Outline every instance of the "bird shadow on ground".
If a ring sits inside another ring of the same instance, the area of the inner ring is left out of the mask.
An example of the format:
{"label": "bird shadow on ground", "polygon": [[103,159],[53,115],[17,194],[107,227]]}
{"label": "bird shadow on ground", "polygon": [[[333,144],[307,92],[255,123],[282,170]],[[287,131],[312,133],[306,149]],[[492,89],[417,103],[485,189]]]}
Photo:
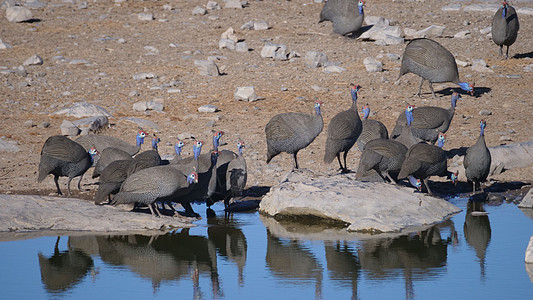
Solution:
{"label": "bird shadow on ground", "polygon": [[[448,87],[450,88],[446,88],[439,91],[435,91],[436,94],[440,94],[444,96],[449,96],[456,92],[462,95],[471,96],[468,92],[462,90],[461,88],[457,87]],[[474,93],[473,97],[478,98],[482,95],[486,93],[488,93],[492,91],[492,89],[487,87],[474,87]]]}
{"label": "bird shadow on ground", "polygon": [[522,53],[516,54],[513,56],[511,57],[514,58],[518,59],[525,58],[533,58],[533,51],[526,53]]}
{"label": "bird shadow on ground", "polygon": [[466,150],[470,147],[459,147],[461,148],[456,148],[446,151],[447,158],[452,158],[457,155],[462,156],[463,156],[466,154]]}
{"label": "bird shadow on ground", "polygon": [[359,29],[358,31],[350,33],[344,36],[351,39],[356,39],[362,35],[365,32],[371,29],[374,25],[367,25],[369,26],[364,26]]}

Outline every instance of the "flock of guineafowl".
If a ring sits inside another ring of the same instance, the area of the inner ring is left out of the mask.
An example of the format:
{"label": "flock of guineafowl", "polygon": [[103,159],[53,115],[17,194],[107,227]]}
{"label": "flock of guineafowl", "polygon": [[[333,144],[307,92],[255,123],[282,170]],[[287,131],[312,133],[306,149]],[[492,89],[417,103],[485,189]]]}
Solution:
{"label": "flock of guineafowl", "polygon": [[[142,130],[137,133],[135,146],[114,137],[102,135],[86,135],[74,140],[58,135],[49,137],[43,146],[40,159],[38,181],[44,180],[48,174],[53,174],[58,194],[62,195],[58,182],[60,176],[68,177],[67,188],[70,196],[70,183],[73,178],[79,176],[78,188],[85,172],[94,165],[93,178],[99,177],[99,183],[95,198],[95,204],[103,204],[107,201],[112,204],[134,203],[147,205],[154,216],[161,216],[157,203],[164,208],[166,204],[175,213],[172,203],[180,203],[185,209],[185,215],[198,216],[191,207],[191,201],[205,201],[208,206],[222,199],[227,207],[231,198],[242,194],[247,182],[246,162],[243,155],[244,142],[238,142],[236,152],[218,149],[223,132],[214,132],[212,149],[207,153],[202,153],[203,142],[194,140],[192,157],[181,158],[182,148],[186,145],[179,139],[175,144],[175,157],[171,160],[163,160],[158,152],[159,137],[153,136],[152,149],[138,154],[147,134]],[[415,187],[422,191],[423,187],[432,195],[427,179],[432,176],[446,176],[455,183],[458,175],[447,170],[447,155],[442,148],[455,111],[456,102],[462,98],[457,92],[452,94],[449,109],[431,106],[417,107],[409,106],[399,116],[390,135],[383,123],[368,118],[370,111],[368,105],[363,106],[363,120],[359,115],[357,108],[359,85],[352,85],[351,90],[352,103],[350,108],[335,115],[328,125],[324,157],[324,162],[329,164],[337,157],[341,172],[349,172],[346,161],[348,152],[356,143],[362,152],[356,175],[357,179],[378,175],[384,180],[392,183],[405,178]],[[419,38],[409,42],[403,53],[399,77],[410,72],[421,77],[421,82],[416,95],[420,96],[422,84],[427,79],[433,97],[436,97],[431,83],[453,82],[467,93],[474,94],[474,86],[460,80],[454,56],[438,42],[425,38]],[[282,152],[291,154],[293,159],[293,169],[298,169],[297,152],[309,146],[322,131],[324,126],[321,111],[322,102],[316,101],[314,105],[315,112],[311,114],[293,112],[274,115],[266,125],[267,163]],[[321,12],[319,22],[332,21],[333,31],[343,36],[360,31],[364,18],[364,1],[348,0],[327,0]],[[483,137],[486,123],[483,119],[480,123],[480,134],[476,143],[467,149],[464,159],[465,174],[475,193],[480,188],[480,183],[485,181],[489,173],[491,157]],[[500,56],[503,56],[503,45],[508,47],[504,58],[508,58],[508,48],[516,41],[519,25],[516,10],[504,1],[492,20],[492,39],[500,48]]]}

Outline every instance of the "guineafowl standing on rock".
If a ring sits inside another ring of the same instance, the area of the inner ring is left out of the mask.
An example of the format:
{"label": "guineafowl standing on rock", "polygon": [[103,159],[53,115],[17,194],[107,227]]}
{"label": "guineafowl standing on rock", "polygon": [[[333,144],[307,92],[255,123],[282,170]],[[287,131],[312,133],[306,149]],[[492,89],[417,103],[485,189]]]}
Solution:
{"label": "guineafowl standing on rock", "polygon": [[[340,112],[332,118],[328,126],[324,158],[324,162],[328,164],[330,163],[337,157],[342,172],[349,172],[346,163],[347,154],[359,137],[362,131],[362,122],[357,111],[357,93],[362,88],[358,85],[354,85],[351,89],[352,105],[348,110]],[[340,153],[344,151],[344,167],[342,164],[340,158]]]}
{"label": "guineafowl standing on rock", "polygon": [[396,182],[391,175],[391,173],[397,175],[400,171],[408,149],[407,147],[398,141],[386,139],[375,139],[368,142],[365,146],[360,158],[357,172],[356,179],[360,179],[361,177],[366,176],[367,172],[373,169],[384,179],[388,178],[392,183],[396,184]]}
{"label": "guineafowl standing on rock", "polygon": [[133,160],[132,156],[128,153],[120,149],[113,147],[108,147],[100,152],[100,157],[97,161],[91,178],[96,178],[101,175],[103,171],[108,165],[114,161],[121,160]]}
{"label": "guineafowl standing on rock", "polygon": [[266,162],[269,163],[272,158],[283,152],[285,152],[293,155],[293,169],[298,169],[297,154],[300,150],[308,146],[319,135],[323,128],[323,121],[321,113],[321,108],[322,102],[316,101],[314,106],[315,110],[315,114],[295,113],[282,113],[274,116],[267,124],[265,128],[267,147],[267,158]]}
{"label": "guineafowl standing on rock", "polygon": [[423,186],[416,184],[417,179],[422,180],[429,194],[433,194],[428,184],[428,178],[431,176],[448,176],[454,184],[457,182],[457,173],[454,173],[447,171],[447,157],[445,152],[442,148],[445,141],[445,134],[440,134],[438,141],[438,146],[422,143],[415,144],[408,149],[398,177],[400,179],[408,177],[409,181],[421,191]]}
{"label": "guineafowl standing on rock", "polygon": [[[423,141],[433,144],[438,140],[439,133],[446,133],[449,128],[455,112],[456,102],[462,99],[458,93],[453,93],[451,99],[451,106],[447,109],[431,106],[425,106],[412,109],[413,119],[411,125],[412,132],[415,137]],[[396,125],[391,134],[391,138],[395,138],[400,135],[404,126],[407,126],[407,119],[405,114],[400,114],[396,122]]]}
{"label": "guineafowl standing on rock", "polygon": [[145,132],[141,130],[137,133],[136,140],[136,147],[120,139],[111,136],[101,135],[96,135],[94,134],[82,136],[77,139],[76,138],[76,142],[83,146],[87,150],[92,147],[101,152],[108,147],[112,147],[120,149],[128,153],[132,156],[139,152],[146,136]]}
{"label": "guineafowl standing on rock", "polygon": [[364,1],[348,0],[327,0],[320,14],[319,23],[325,21],[331,21],[333,25],[333,31],[341,35],[345,35],[359,31],[361,29],[364,18]]}
{"label": "guineafowl standing on rock", "polygon": [[77,189],[81,190],[81,181],[84,174],[92,165],[94,157],[98,152],[95,148],[91,148],[87,151],[79,144],[62,135],[56,135],[48,138],[45,142],[42,149],[39,166],[38,182],[42,182],[48,174],[54,174],[54,180],[57,190],[57,194],[63,195],[59,187],[58,179],[63,176],[68,177],[67,185],[68,191],[67,197],[71,195],[70,182],[75,177],[80,176]]}
{"label": "guineafowl standing on rock", "polygon": [[388,139],[388,131],[385,125],[381,122],[377,120],[368,119],[370,112],[370,108],[367,103],[363,108],[362,131],[358,139],[357,140],[357,144],[360,151],[363,151],[365,144],[370,141],[376,139]]}
{"label": "guineafowl standing on rock", "polygon": [[430,89],[434,98],[436,97],[431,83],[438,83],[451,82],[457,84],[465,91],[474,96],[474,86],[465,82],[460,82],[457,65],[453,56],[448,50],[434,40],[423,38],[412,40],[406,47],[404,51],[399,75],[398,79],[405,74],[412,73],[421,77],[419,89],[416,95],[421,97],[421,88],[424,80],[428,80]]}
{"label": "guineafowl standing on rock", "polygon": [[463,163],[468,183],[473,185],[473,192],[475,193],[480,187],[480,183],[486,181],[488,175],[490,170],[491,160],[491,155],[489,150],[486,145],[484,135],[484,130],[486,126],[486,123],[483,119],[480,123],[480,135],[476,143],[472,146],[468,148],[464,157]]}
{"label": "guineafowl standing on rock", "polygon": [[195,185],[198,181],[197,173],[193,172],[185,175],[172,165],[164,165],[141,170],[129,176],[122,185],[118,194],[113,199],[112,205],[134,203],[144,204],[148,206],[153,216],[160,217],[161,215],[158,208],[153,204],[157,201],[169,199],[180,196],[189,192],[191,187]]}
{"label": "guineafowl standing on rock", "polygon": [[495,14],[492,21],[492,41],[500,47],[499,51],[499,55],[503,57],[503,45],[507,46],[505,58],[507,59],[508,55],[509,47],[516,41],[519,28],[519,23],[517,14],[514,8],[504,1],[501,6]]}

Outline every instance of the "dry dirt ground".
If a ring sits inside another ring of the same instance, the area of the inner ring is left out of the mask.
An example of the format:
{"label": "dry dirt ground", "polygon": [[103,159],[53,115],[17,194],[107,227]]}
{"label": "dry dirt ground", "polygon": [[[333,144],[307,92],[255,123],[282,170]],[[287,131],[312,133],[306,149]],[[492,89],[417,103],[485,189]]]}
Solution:
{"label": "dry dirt ground", "polygon": [[[315,98],[323,101],[324,131],[310,146],[299,153],[300,166],[324,173],[337,173],[337,164],[325,165],[322,160],[328,122],[334,115],[350,106],[349,83],[361,84],[359,107],[368,102],[376,119],[382,121],[391,131],[396,118],[407,104],[449,107],[452,84],[435,84],[439,99],[432,99],[426,83],[423,98],[413,98],[419,83],[417,75],[406,75],[395,85],[401,61],[390,61],[385,54],[402,54],[405,45],[380,46],[372,42],[356,40],[332,34],[331,22],[316,23],[323,5],[309,0],[251,1],[244,9],[220,9],[201,16],[191,15],[195,6],[205,6],[208,0],[150,1],[88,1],[87,9],[78,9],[78,3],[51,0],[45,8],[32,10],[34,22],[10,23],[4,18],[5,10],[0,11],[0,39],[14,47],[0,51],[0,67],[14,68],[36,53],[44,59],[44,65],[25,67],[29,74],[25,78],[15,74],[0,74],[0,104],[2,112],[0,135],[17,142],[20,152],[0,152],[0,193],[49,195],[55,191],[52,175],[39,185],[36,180],[41,147],[48,136],[60,134],[60,123],[69,117],[49,114],[74,103],[86,101],[106,108],[112,115],[110,128],[101,133],[134,142],[137,125],[120,118],[138,116],[158,123],[162,154],[172,154],[177,134],[187,132],[210,143],[213,130],[225,130],[225,148],[235,150],[236,140],[246,141],[245,153],[248,165],[248,187],[270,186],[278,182],[292,166],[290,156],[282,153],[267,166],[264,128],[270,117],[282,112],[312,112]],[[445,148],[451,149],[473,145],[478,137],[480,116],[478,111],[485,109],[493,113],[487,117],[486,141],[489,146],[532,140],[533,136],[531,97],[533,73],[524,72],[524,67],[533,63],[533,16],[519,16],[521,27],[517,42],[509,49],[513,59],[503,60],[498,57],[498,47],[480,30],[490,25],[493,13],[456,11],[446,13],[440,9],[452,1],[395,1],[375,0],[366,2],[366,15],[387,17],[402,28],[422,29],[434,24],[447,26],[444,35],[451,36],[460,31],[471,30],[471,34],[467,39],[449,38],[436,39],[462,61],[484,58],[494,73],[479,73],[466,66],[458,71],[465,81],[476,82],[476,96],[463,95],[450,128]],[[308,50],[327,53],[329,61],[338,63],[347,71],[329,74],[305,66],[303,57]],[[260,56],[265,41],[283,44],[303,56],[289,61],[276,61]],[[246,41],[252,50],[246,53],[217,48],[220,34],[232,26],[238,37]],[[205,77],[198,74],[193,62],[212,55],[222,56],[217,62],[225,75],[217,77]],[[492,178],[496,182],[532,182],[532,167],[508,171]],[[165,105],[164,112],[139,113],[132,109],[133,102],[162,99]],[[254,102],[235,101],[233,95],[238,86],[254,86],[261,100]],[[365,70],[363,58],[380,56],[384,66],[384,72],[370,73]],[[90,191],[79,193],[73,180],[74,197],[90,199],[97,188],[87,174],[82,182]],[[241,26],[251,20],[268,22],[271,28],[263,31],[241,30]],[[348,168],[356,169],[360,154],[356,147],[349,154]],[[220,110],[213,114],[198,113],[197,107],[214,103]],[[135,80],[131,76],[140,72],[154,72],[157,79]],[[168,93],[164,84],[178,82],[179,93]],[[153,13],[155,21],[140,21],[137,13]],[[28,119],[38,125],[49,121],[49,128],[23,126]],[[86,65],[69,64],[74,59],[89,61]],[[145,46],[155,47],[160,53],[152,55]],[[52,57],[65,56],[66,62],[55,62]],[[312,85],[323,87],[328,91],[314,91]],[[501,136],[509,136],[511,141],[500,142]],[[66,178],[61,178],[60,185],[65,190]],[[518,3],[523,6],[533,7],[532,3]],[[164,10],[163,5],[170,5],[173,10]],[[139,96],[130,96],[131,91],[137,91]]]}

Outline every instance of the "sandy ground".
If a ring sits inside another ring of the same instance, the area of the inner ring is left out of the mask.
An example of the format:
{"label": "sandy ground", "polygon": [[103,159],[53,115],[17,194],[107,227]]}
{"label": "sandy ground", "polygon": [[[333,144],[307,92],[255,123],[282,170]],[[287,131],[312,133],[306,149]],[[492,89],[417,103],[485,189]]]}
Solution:
{"label": "sandy ground", "polygon": [[[182,0],[178,1],[89,1],[87,9],[79,9],[77,5],[55,0],[42,9],[31,10],[36,22],[10,23],[4,17],[5,10],[0,11],[0,39],[14,48],[0,51],[0,67],[14,68],[36,53],[45,60],[41,66],[27,66],[28,76],[24,77],[14,74],[0,74],[1,136],[18,143],[19,152],[0,152],[0,193],[50,195],[56,190],[51,175],[40,184],[36,181],[41,147],[49,136],[59,134],[61,121],[71,118],[51,113],[81,101],[97,104],[107,109],[112,115],[110,127],[102,132],[134,143],[136,125],[120,118],[137,116],[158,123],[162,154],[172,154],[176,135],[185,132],[210,143],[212,131],[225,130],[226,149],[236,150],[236,141],[243,139],[247,146],[245,153],[248,165],[248,187],[258,187],[275,185],[291,168],[290,156],[282,153],[267,166],[264,128],[270,117],[282,112],[312,112],[315,98],[323,101],[324,130],[309,147],[298,154],[301,167],[324,173],[337,173],[337,164],[326,165],[322,162],[327,125],[334,115],[350,106],[349,83],[362,85],[359,106],[368,102],[373,112],[372,118],[382,121],[391,131],[397,116],[407,104],[449,107],[451,88],[459,90],[452,84],[434,84],[440,98],[433,99],[426,84],[422,98],[413,97],[420,79],[412,74],[404,76],[395,85],[401,61],[390,61],[385,54],[402,54],[405,45],[380,46],[372,42],[350,39],[332,33],[331,22],[317,23],[322,5],[309,0],[277,1],[251,1],[245,9],[220,9],[203,16],[193,16],[191,12],[196,5],[205,5],[207,1]],[[422,29],[434,24],[447,26],[444,35],[451,36],[462,30],[472,31],[467,39],[441,38],[436,39],[462,61],[484,58],[494,73],[478,73],[467,67],[459,69],[460,77],[476,85],[476,96],[463,95],[448,133],[446,149],[470,146],[477,140],[480,118],[487,119],[486,139],[488,146],[525,141],[533,139],[531,88],[533,73],[524,72],[524,67],[533,63],[532,16],[519,16],[521,27],[517,41],[511,48],[512,59],[503,60],[498,57],[498,47],[480,30],[490,25],[493,13],[456,11],[447,13],[441,10],[449,1],[377,1],[367,1],[365,14],[386,17],[402,28]],[[322,69],[306,68],[303,57],[307,51],[325,52],[330,62],[337,62],[346,72],[325,74]],[[303,56],[289,61],[277,61],[259,56],[265,41],[283,44]],[[232,26],[238,37],[246,41],[252,50],[246,53],[217,48],[220,34]],[[217,77],[199,76],[193,62],[213,55],[221,56],[217,63],[225,75]],[[491,179],[495,182],[531,182],[533,168],[527,167],[508,171]],[[261,100],[254,102],[235,101],[232,93],[240,86],[254,86]],[[164,101],[164,111],[142,113],[132,110],[133,102],[155,100]],[[370,73],[364,69],[363,58],[380,56],[384,66],[384,72]],[[91,199],[96,189],[95,182],[86,175],[82,184],[90,191],[78,192],[73,181],[74,197]],[[241,26],[251,20],[268,22],[271,28],[263,31],[241,30]],[[220,110],[214,114],[198,113],[197,107],[214,103]],[[348,167],[356,170],[360,152],[354,148],[349,155]],[[131,77],[138,72],[153,72],[157,79],[135,80]],[[137,13],[153,13],[155,21],[140,21]],[[168,93],[168,83],[175,83],[179,93]],[[69,64],[70,60],[87,60],[88,64]],[[483,109],[491,111],[491,115],[481,117],[478,112]],[[155,47],[159,52],[152,55],[146,46]],[[312,84],[328,89],[321,91],[312,90]],[[65,56],[66,62],[52,60],[56,56]],[[27,120],[32,120],[36,126],[23,126]],[[40,128],[43,121],[52,124],[47,128]],[[66,178],[61,178],[60,185],[65,190]],[[186,153],[192,152],[189,139]],[[164,10],[163,5],[170,5],[173,10]],[[131,91],[137,91],[139,96],[130,96]],[[506,135],[510,141],[500,141]],[[144,128],[151,134],[153,128]]]}

